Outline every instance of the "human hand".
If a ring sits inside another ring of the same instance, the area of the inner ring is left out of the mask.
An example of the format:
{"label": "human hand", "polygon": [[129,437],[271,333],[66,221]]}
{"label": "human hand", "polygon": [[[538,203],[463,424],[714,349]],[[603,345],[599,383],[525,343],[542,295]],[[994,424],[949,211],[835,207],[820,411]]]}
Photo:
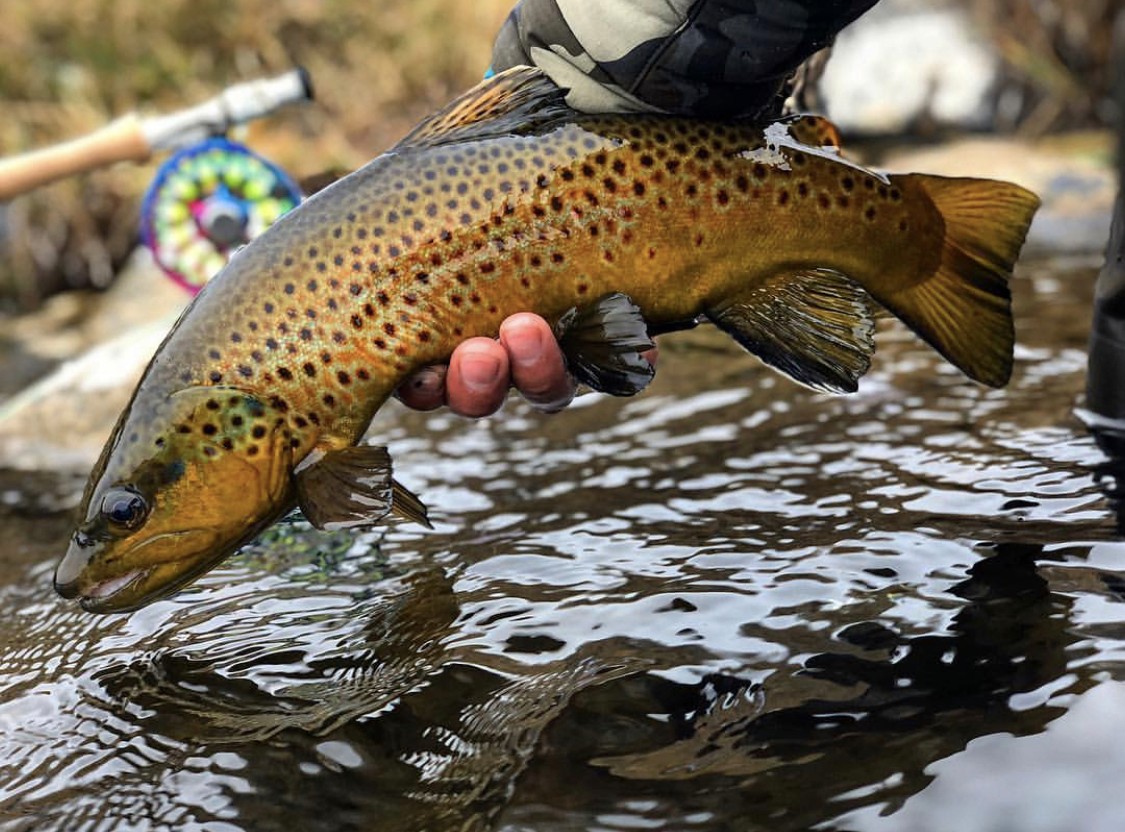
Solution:
{"label": "human hand", "polygon": [[397,391],[398,398],[409,407],[419,410],[431,410],[444,405],[460,415],[475,418],[491,415],[500,409],[510,387],[514,385],[528,402],[545,413],[561,410],[572,400],[576,384],[567,372],[564,358],[551,327],[544,319],[531,313],[518,313],[506,319],[500,327],[499,340],[480,337],[468,339],[456,347],[448,365],[434,365],[418,371],[407,378]]}

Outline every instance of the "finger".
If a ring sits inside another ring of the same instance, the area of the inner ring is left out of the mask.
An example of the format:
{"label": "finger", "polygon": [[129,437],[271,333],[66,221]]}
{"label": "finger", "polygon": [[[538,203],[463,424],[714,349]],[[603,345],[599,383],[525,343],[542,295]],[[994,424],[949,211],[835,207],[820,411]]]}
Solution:
{"label": "finger", "polygon": [[527,401],[538,408],[548,412],[559,410],[568,405],[574,395],[575,383],[567,371],[565,361],[551,328],[543,318],[529,313],[518,313],[504,320],[500,328],[500,341],[508,353],[513,383]]}
{"label": "finger", "polygon": [[504,401],[510,383],[509,362],[506,350],[495,340],[477,337],[469,339],[458,346],[451,357],[449,370],[446,376],[446,399],[449,406],[454,412],[467,417],[477,418],[490,415],[498,410]]}
{"label": "finger", "polygon": [[415,410],[426,411],[433,410],[444,405],[446,401],[445,379],[448,371],[448,365],[432,365],[412,373],[399,387],[396,392],[397,397],[407,406]]}

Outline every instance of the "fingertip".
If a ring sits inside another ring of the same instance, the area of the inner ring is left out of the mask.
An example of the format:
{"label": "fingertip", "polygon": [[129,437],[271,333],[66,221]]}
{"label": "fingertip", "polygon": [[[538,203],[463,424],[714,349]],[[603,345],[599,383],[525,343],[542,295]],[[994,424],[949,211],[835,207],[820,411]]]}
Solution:
{"label": "fingertip", "polygon": [[446,404],[446,388],[445,379],[449,368],[445,365],[434,365],[420,370],[410,375],[396,390],[397,397],[406,406],[419,411],[431,411]]}
{"label": "fingertip", "polygon": [[472,418],[484,417],[496,412],[502,405],[510,383],[509,361],[507,351],[496,341],[485,338],[473,338],[464,342],[455,349],[450,361],[450,367],[445,382],[447,404],[455,413]]}
{"label": "fingertip", "polygon": [[575,385],[566,368],[566,363],[551,326],[540,316],[529,313],[518,313],[505,320],[500,329],[500,340],[509,355],[513,382],[525,399],[534,406],[548,412],[559,410],[566,406],[573,397]]}

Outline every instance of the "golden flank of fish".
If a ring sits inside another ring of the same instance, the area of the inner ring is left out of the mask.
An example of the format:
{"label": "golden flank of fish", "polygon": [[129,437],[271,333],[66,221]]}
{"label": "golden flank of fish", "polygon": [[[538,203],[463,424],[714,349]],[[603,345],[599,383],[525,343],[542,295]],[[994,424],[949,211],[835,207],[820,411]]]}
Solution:
{"label": "golden flank of fish", "polygon": [[885,307],[972,379],[1003,386],[1011,371],[1013,334],[1007,282],[1039,200],[1023,188],[997,181],[875,174],[838,158],[830,125],[814,119],[783,121],[766,127],[649,116],[586,116],[565,108],[560,91],[535,70],[520,68],[483,83],[422,124],[390,151],[307,201],[246,248],[201,292],[156,353],[90,478],[78,527],[54,578],[58,592],[97,612],[130,610],[175,590],[210,568],[296,505],[321,529],[373,522],[391,512],[426,523],[423,504],[394,480],[386,448],[357,445],[375,412],[409,372],[447,358],[456,344],[473,335],[495,336],[504,317],[523,309],[555,321],[572,370],[589,385],[621,395],[638,391],[652,373],[641,356],[652,334],[711,320],[770,366],[806,385],[830,392],[851,392],[870,364],[875,304]]}

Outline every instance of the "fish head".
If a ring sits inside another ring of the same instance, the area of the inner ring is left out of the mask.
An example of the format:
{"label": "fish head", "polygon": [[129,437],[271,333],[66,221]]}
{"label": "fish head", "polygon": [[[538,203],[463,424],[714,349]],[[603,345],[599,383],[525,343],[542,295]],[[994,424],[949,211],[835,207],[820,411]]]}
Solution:
{"label": "fish head", "polygon": [[122,417],[91,477],[83,500],[81,519],[55,575],[55,589],[66,598],[77,598],[85,610],[93,612],[126,612],[170,594],[220,562],[289,508],[293,499],[291,434],[286,417],[254,396],[230,387],[193,387],[165,396],[157,404],[139,407],[140,394]]}

